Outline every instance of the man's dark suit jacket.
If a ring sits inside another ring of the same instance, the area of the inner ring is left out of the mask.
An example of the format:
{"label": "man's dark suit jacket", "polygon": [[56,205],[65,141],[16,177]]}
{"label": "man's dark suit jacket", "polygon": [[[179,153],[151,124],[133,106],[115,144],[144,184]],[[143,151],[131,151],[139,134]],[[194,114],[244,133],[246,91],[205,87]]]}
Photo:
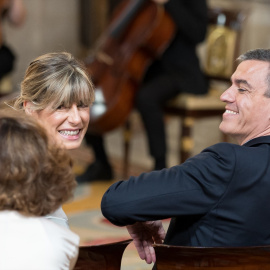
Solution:
{"label": "man's dark suit jacket", "polygon": [[242,146],[226,143],[220,143],[207,148],[199,154],[180,165],[167,169],[142,174],[137,177],[132,177],[127,181],[120,181],[112,185],[104,195],[101,204],[103,215],[115,225],[122,226],[135,223],[137,221],[145,221],[172,218],[165,240],[165,244],[193,246],[249,246],[270,244],[270,135],[253,139]]}

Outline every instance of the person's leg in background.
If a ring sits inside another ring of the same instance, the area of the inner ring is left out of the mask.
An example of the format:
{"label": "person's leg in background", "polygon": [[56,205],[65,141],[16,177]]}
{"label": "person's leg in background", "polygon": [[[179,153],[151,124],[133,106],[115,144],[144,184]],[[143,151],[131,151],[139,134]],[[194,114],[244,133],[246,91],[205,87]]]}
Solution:
{"label": "person's leg in background", "polygon": [[87,145],[91,146],[95,155],[95,161],[87,167],[87,168],[84,173],[76,178],[76,179],[78,183],[91,182],[97,180],[111,180],[113,177],[113,173],[111,165],[108,159],[108,158],[104,144],[104,139],[102,135],[98,135],[94,134],[86,133],[85,138]]}
{"label": "person's leg in background", "polygon": [[149,149],[150,153],[154,160],[154,169],[159,170],[167,167],[166,160],[166,149],[167,151],[165,128],[163,110],[163,106],[166,101],[174,97],[179,91],[174,81],[170,76],[166,75],[159,75],[151,79],[146,81],[139,90],[136,95],[136,107],[140,114],[145,128],[148,140]]}

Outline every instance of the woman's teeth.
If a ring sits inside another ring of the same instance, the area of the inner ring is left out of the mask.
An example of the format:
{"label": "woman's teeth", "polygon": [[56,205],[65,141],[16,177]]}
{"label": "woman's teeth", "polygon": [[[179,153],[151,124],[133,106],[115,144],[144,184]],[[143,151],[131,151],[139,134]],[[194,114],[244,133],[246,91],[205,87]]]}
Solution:
{"label": "woman's teeth", "polygon": [[62,135],[69,136],[73,136],[78,134],[79,132],[79,130],[74,130],[76,131],[60,131],[58,132]]}

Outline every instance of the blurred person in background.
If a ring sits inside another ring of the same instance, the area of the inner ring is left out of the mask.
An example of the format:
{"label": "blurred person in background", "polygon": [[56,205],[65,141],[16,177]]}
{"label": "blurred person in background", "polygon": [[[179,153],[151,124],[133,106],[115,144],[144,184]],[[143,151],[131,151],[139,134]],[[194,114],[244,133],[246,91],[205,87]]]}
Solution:
{"label": "blurred person in background", "polygon": [[5,33],[3,33],[3,24],[6,20],[11,26],[18,27],[24,23],[26,15],[26,10],[24,5],[23,0],[0,0],[0,14],[1,18],[0,27],[0,80],[6,75],[12,71],[14,67],[15,59],[16,61],[16,56],[12,49],[7,44],[5,38]]}
{"label": "blurred person in background", "polygon": [[[207,81],[200,67],[200,63],[196,51],[197,45],[205,39],[208,21],[207,12],[207,4],[206,0],[152,0],[158,4],[163,5],[166,10],[173,20],[177,28],[175,36],[169,46],[164,52],[162,56],[158,58],[150,65],[136,94],[135,101],[135,105],[141,116],[146,132],[148,140],[149,150],[154,162],[154,169],[159,170],[167,167],[166,155],[167,151],[165,128],[163,116],[163,105],[169,100],[183,92],[197,94],[203,94],[207,92]],[[79,183],[95,181],[96,180],[109,180],[113,178],[113,171],[104,144],[104,138],[100,135],[92,134],[88,132],[85,137],[87,144],[91,145],[94,151],[95,157],[95,161],[89,165],[85,172],[76,178]]]}

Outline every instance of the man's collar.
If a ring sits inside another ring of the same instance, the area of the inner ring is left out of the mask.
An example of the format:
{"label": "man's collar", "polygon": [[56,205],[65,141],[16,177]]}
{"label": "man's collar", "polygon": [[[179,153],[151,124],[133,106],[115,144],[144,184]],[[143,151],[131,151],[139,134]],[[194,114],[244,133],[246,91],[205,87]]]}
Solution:
{"label": "man's collar", "polygon": [[253,146],[259,144],[269,143],[270,145],[270,136],[261,136],[263,137],[258,137],[250,140],[244,144],[242,145],[245,146],[249,146],[247,147]]}

